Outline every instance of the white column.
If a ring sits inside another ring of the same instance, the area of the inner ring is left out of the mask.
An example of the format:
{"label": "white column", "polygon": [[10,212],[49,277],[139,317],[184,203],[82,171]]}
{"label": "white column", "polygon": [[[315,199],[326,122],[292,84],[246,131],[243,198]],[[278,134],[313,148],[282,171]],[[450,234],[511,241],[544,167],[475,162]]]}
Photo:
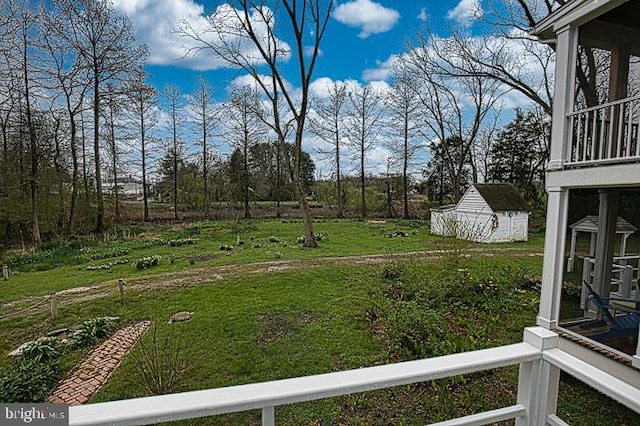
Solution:
{"label": "white column", "polygon": [[545,239],[544,258],[541,295],[539,313],[537,320],[537,324],[546,328],[554,328],[558,323],[559,318],[565,247],[566,231],[568,224],[568,213],[569,191],[564,188],[548,188],[548,201]]}
{"label": "white column", "polygon": [[570,132],[567,114],[573,110],[576,67],[577,63],[578,29],[567,26],[557,31],[556,63],[555,76],[554,99],[552,122],[549,170],[562,169],[568,151]]}
{"label": "white column", "polygon": [[[525,407],[527,412],[526,417],[516,419],[515,426],[545,426],[547,422],[547,415],[556,414],[560,372],[558,368],[541,359],[521,364],[519,374],[517,402]],[[524,329],[524,341],[536,347],[542,352],[557,347],[560,338],[557,334],[539,327],[532,327]]]}
{"label": "white column", "polygon": [[595,259],[594,278],[593,285],[597,292],[603,296],[608,296],[610,291],[616,226],[620,191],[617,189],[601,189],[599,192],[599,217]]}
{"label": "white column", "polygon": [[575,258],[576,249],[577,231],[574,229],[572,229],[571,245],[570,252],[570,256],[567,263],[567,272],[572,272],[574,268]]}

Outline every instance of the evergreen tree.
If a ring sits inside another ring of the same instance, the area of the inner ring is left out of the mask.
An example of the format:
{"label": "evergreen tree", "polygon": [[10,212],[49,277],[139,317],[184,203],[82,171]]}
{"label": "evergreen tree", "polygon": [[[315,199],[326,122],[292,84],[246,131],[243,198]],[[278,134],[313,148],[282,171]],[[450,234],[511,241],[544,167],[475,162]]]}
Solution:
{"label": "evergreen tree", "polygon": [[511,183],[522,192],[526,200],[537,205],[542,205],[541,195],[544,188],[544,165],[548,158],[549,123],[541,111],[533,109],[525,112],[517,108],[515,118],[498,135],[496,140],[490,150],[490,163],[488,176],[490,181]]}

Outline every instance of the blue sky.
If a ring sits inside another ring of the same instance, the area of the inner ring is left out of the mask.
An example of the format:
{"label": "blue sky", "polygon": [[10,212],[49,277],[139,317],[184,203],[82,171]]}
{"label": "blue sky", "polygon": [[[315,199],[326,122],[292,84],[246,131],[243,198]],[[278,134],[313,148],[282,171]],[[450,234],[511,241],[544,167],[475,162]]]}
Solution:
{"label": "blue sky", "polygon": [[[478,6],[477,0],[450,0],[446,1],[428,0],[345,0],[337,1],[324,39],[321,46],[322,52],[313,78],[328,78],[332,80],[356,80],[363,82],[385,78],[385,65],[392,54],[401,54],[408,40],[414,36],[428,17],[430,26],[439,29],[443,36],[449,24],[458,21],[470,20]],[[166,84],[178,84],[186,94],[190,91],[196,76],[201,72],[223,93],[230,80],[242,74],[236,70],[229,70],[224,64],[202,55],[201,61],[193,58],[180,59],[184,53],[182,46],[189,41],[171,32],[181,17],[196,25],[225,1],[181,0],[115,0],[115,6],[130,17],[136,29],[136,36],[138,40],[147,44],[151,52],[148,70],[151,75],[150,81],[160,89]]]}
{"label": "blue sky", "polygon": [[[465,28],[474,35],[482,35],[482,7],[489,7],[489,0],[337,0],[321,47],[322,54],[319,58],[311,86],[311,95],[322,98],[333,81],[341,81],[353,85],[375,84],[379,90],[387,88],[391,59],[407,51],[407,45],[427,22],[431,31],[441,37],[448,37],[450,27]],[[208,52],[195,56],[185,57],[186,48],[196,46],[190,39],[179,36],[174,30],[181,20],[194,28],[200,29],[207,26],[206,18],[221,7],[229,7],[225,0],[113,0],[114,6],[130,17],[136,31],[136,38],[150,47],[149,65],[150,81],[161,91],[166,84],[174,84],[180,87],[184,95],[190,93],[197,78],[202,72],[215,88],[217,100],[221,102],[226,99],[230,87],[239,80],[243,84],[251,83],[251,78],[239,70],[229,69],[228,64]],[[374,173],[385,173],[387,162],[391,155],[388,149],[378,145],[367,157],[367,171]],[[322,150],[322,142],[306,136],[303,146],[313,157],[320,173],[330,173],[334,166],[317,153]],[[284,76],[294,89],[298,86],[295,70],[296,61],[292,59],[285,67]],[[525,106],[529,101],[512,92],[508,107]],[[429,154],[425,148],[418,155],[418,166],[413,170],[417,177]],[[346,159],[342,170],[353,174],[355,165]],[[287,43],[286,35],[278,32],[279,17],[276,13],[276,32]],[[221,143],[221,153],[229,152]],[[502,114],[505,119],[513,114]]]}

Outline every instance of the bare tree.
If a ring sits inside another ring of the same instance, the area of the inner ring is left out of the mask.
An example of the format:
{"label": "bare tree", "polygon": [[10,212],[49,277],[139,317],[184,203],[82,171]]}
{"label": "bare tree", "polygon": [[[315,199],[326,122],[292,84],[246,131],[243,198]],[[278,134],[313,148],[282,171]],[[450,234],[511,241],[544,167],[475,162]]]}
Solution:
{"label": "bare tree", "polygon": [[91,83],[85,70],[81,65],[79,57],[74,54],[65,41],[65,36],[60,32],[64,30],[64,23],[60,21],[58,14],[51,11],[42,11],[44,18],[44,28],[42,40],[51,58],[51,66],[49,71],[52,75],[63,102],[69,124],[69,140],[72,163],[71,192],[67,227],[69,234],[73,235],[76,229],[78,198],[79,176],[80,175],[78,153],[78,118],[82,111],[85,95]]}
{"label": "bare tree", "polygon": [[[483,130],[491,123],[497,123],[489,119],[499,110],[499,100],[505,90],[500,82],[481,73],[466,75],[458,75],[451,69],[466,67],[473,69],[473,63],[468,63],[468,56],[454,56],[450,47],[451,40],[432,37],[426,39],[421,39],[422,43],[405,57],[407,68],[420,80],[419,93],[420,102],[425,114],[425,137],[439,146],[445,166],[452,179],[453,197],[456,202],[461,197],[461,181],[465,166],[469,164],[472,169],[472,181],[478,182],[478,169],[471,154]],[[454,141],[454,145],[449,146],[449,142]]]}
{"label": "bare tree", "polygon": [[390,94],[386,98],[386,106],[389,114],[387,124],[390,134],[388,145],[392,152],[398,156],[401,161],[402,175],[403,209],[403,216],[406,220],[410,216],[408,199],[409,187],[409,169],[412,158],[420,147],[416,139],[419,135],[421,109],[417,90],[418,83],[414,75],[400,63],[393,68]]}
{"label": "bare tree", "polygon": [[250,199],[250,151],[253,146],[260,142],[262,138],[266,135],[266,130],[264,124],[258,115],[255,114],[257,104],[261,102],[257,92],[249,86],[243,86],[234,88],[229,99],[228,105],[225,109],[225,121],[227,122],[228,130],[225,134],[230,145],[241,153],[242,163],[240,181],[244,207],[244,217],[249,219],[250,215],[249,205]]}
{"label": "bare tree", "polygon": [[[305,247],[313,247],[317,245],[313,229],[312,217],[302,183],[301,173],[302,143],[309,102],[309,87],[320,50],[320,44],[329,21],[334,0],[277,0],[269,3],[273,8],[268,7],[266,0],[233,0],[230,5],[221,5],[208,19],[208,28],[198,30],[184,21],[178,30],[181,34],[199,42],[201,47],[195,51],[209,50],[232,65],[242,69],[253,77],[271,103],[273,112],[273,126],[280,142],[286,141],[286,129],[282,128],[280,113],[280,104],[285,103],[295,124],[293,157],[292,164],[295,189],[302,213],[304,225]],[[300,85],[299,97],[294,96],[294,91],[287,83],[282,65],[292,55],[297,63]],[[293,36],[293,47],[279,39],[276,33],[276,17],[283,17],[288,25],[286,32]],[[262,69],[266,69],[270,78],[262,78]]]}
{"label": "bare tree", "polygon": [[198,79],[194,92],[189,98],[193,115],[193,122],[197,126],[200,133],[200,142],[202,150],[202,167],[203,189],[203,201],[205,218],[209,218],[210,212],[209,175],[208,164],[210,158],[209,151],[212,147],[210,144],[210,139],[213,135],[213,131],[218,122],[219,111],[215,107],[213,88],[202,74]]}
{"label": "bare tree", "polygon": [[19,84],[15,86],[21,96],[19,101],[24,113],[24,123],[20,119],[20,126],[25,125],[29,143],[30,167],[29,181],[31,208],[32,241],[35,247],[42,243],[39,224],[38,173],[40,151],[34,115],[36,107],[33,93],[39,71],[36,67],[36,63],[39,59],[35,53],[38,48],[35,42],[39,36],[39,30],[38,26],[40,17],[25,0],[11,0],[7,6],[7,20],[4,32],[9,41],[9,48],[14,58],[15,76],[19,76]]}
{"label": "bare tree", "polygon": [[150,151],[150,145],[153,140],[150,134],[151,130],[157,123],[157,101],[158,95],[156,89],[152,86],[146,83],[147,74],[139,68],[135,72],[133,77],[129,82],[127,90],[131,99],[131,103],[129,108],[130,120],[133,130],[132,138],[137,141],[140,148],[140,161],[142,177],[143,205],[143,221],[150,221],[149,208],[149,196],[148,163]]}
{"label": "bare tree", "polygon": [[93,108],[93,142],[97,204],[96,230],[100,232],[104,227],[104,205],[100,153],[100,107],[104,85],[111,80],[122,78],[137,67],[145,60],[147,51],[146,47],[135,42],[132,25],[127,17],[115,11],[109,0],[54,0],[54,5],[66,27],[60,33],[76,55],[81,58],[83,66],[88,70],[92,82]]}
{"label": "bare tree", "polygon": [[383,124],[383,99],[380,93],[370,84],[364,87],[358,87],[348,93],[349,103],[348,126],[347,132],[350,147],[355,151],[355,156],[358,160],[359,164],[360,185],[361,193],[361,215],[363,218],[367,216],[366,195],[366,158],[368,153],[374,148],[382,130]]}
{"label": "bare tree", "polygon": [[114,212],[114,219],[117,224],[121,221],[120,185],[122,180],[119,173],[121,166],[120,158],[125,153],[118,142],[123,132],[123,127],[120,121],[122,116],[126,100],[123,91],[109,83],[103,97],[104,102],[102,106],[104,119],[104,126],[109,154],[111,161],[111,172],[113,184]]}
{"label": "bare tree", "polygon": [[316,116],[312,117],[310,121],[310,132],[332,147],[327,151],[321,151],[321,153],[332,157],[335,163],[336,183],[336,200],[338,208],[338,215],[341,219],[344,215],[344,198],[341,179],[341,167],[340,169],[342,139],[344,138],[343,129],[348,98],[348,94],[346,84],[338,82],[334,82],[329,88],[327,98],[323,100],[317,99],[315,102],[314,109]]}
{"label": "bare tree", "polygon": [[[172,157],[173,179],[173,189],[174,217],[175,221],[179,219],[178,208],[178,160],[181,149],[181,129],[184,122],[182,111],[182,94],[176,85],[170,85],[164,88],[164,95],[167,108],[169,115],[169,124],[171,137],[170,152]],[[206,140],[206,129],[204,136]],[[204,144],[206,150],[206,141]]]}

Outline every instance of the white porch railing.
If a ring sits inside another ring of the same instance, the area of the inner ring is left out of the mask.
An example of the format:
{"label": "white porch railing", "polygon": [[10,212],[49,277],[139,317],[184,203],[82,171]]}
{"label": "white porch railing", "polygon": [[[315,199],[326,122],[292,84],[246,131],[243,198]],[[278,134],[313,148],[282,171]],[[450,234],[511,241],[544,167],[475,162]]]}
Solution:
{"label": "white porch railing", "polygon": [[638,141],[638,131],[640,123],[640,96],[635,96],[574,112],[567,114],[570,121],[570,144],[567,148],[565,165],[570,166],[589,165],[640,160],[640,145]]}
{"label": "white porch railing", "polygon": [[290,404],[426,381],[518,364],[520,368],[517,403],[512,406],[438,423],[441,426],[489,424],[498,421],[516,419],[516,426],[567,425],[554,414],[557,398],[557,380],[560,369],[567,372],[628,407],[640,413],[640,390],[633,387],[557,349],[559,335],[540,327],[525,329],[523,343],[477,351],[421,360],[333,373],[223,388],[70,407],[70,425],[136,425],[202,417],[258,409],[262,409],[262,425],[275,425],[275,406]]}
{"label": "white porch railing", "polygon": [[[615,296],[627,298],[634,298],[640,301],[640,294],[637,290],[640,279],[640,256],[634,255],[632,256],[614,256],[613,260],[611,282],[611,293]],[[593,284],[594,271],[595,267],[595,259],[590,257],[585,257],[583,261],[582,276],[582,280],[590,284]],[[585,310],[589,310],[595,313],[595,310],[587,306],[587,302],[588,296],[586,288],[582,285],[580,307]]]}

